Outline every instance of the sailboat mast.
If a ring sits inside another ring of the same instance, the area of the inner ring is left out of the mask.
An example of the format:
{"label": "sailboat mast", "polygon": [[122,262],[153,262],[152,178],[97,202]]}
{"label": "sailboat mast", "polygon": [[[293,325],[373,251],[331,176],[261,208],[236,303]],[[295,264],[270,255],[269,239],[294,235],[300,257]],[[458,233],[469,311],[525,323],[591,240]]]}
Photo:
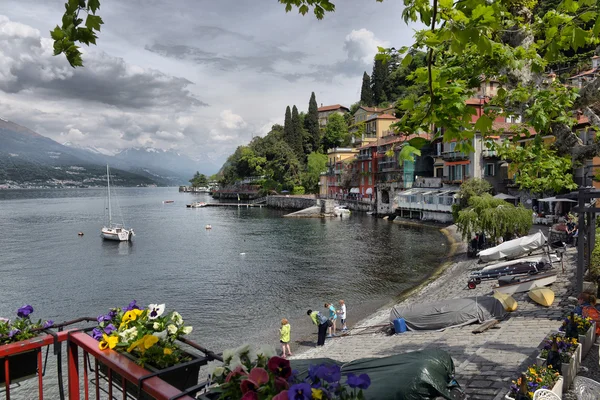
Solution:
{"label": "sailboat mast", "polygon": [[108,202],[109,222],[109,229],[112,225],[112,217],[111,206],[110,187],[110,182],[109,167],[107,163],[107,180],[108,198]]}

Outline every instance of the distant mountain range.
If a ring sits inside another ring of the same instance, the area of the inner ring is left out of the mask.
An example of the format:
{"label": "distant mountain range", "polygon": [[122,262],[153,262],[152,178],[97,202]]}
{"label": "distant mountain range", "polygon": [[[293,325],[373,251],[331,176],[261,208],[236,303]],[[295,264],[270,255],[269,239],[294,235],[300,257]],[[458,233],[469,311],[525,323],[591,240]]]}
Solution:
{"label": "distant mountain range", "polygon": [[175,151],[150,148],[132,148],[113,153],[105,149],[75,145],[71,143],[60,144],[29,129],[10,121],[0,118],[0,186],[13,184],[35,186],[91,186],[104,184],[106,164],[111,165],[111,175],[115,174],[115,183],[125,186],[145,186],[149,185],[172,186],[188,184],[196,171],[207,174],[215,171],[219,168],[210,161],[204,162],[197,161]]}

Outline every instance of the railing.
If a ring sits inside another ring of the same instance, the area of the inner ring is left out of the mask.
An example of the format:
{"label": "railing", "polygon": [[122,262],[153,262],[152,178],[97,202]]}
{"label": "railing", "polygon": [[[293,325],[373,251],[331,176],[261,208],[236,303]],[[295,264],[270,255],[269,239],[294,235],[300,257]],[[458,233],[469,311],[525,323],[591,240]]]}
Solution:
{"label": "railing", "polygon": [[482,157],[485,158],[491,158],[498,157],[498,154],[496,150],[483,150],[482,153]]}
{"label": "railing", "polygon": [[467,160],[469,157],[469,155],[462,152],[452,151],[450,152],[443,152],[441,156],[442,156],[442,159],[450,161],[453,160]]}
{"label": "railing", "polygon": [[372,155],[370,154],[359,154],[357,157],[358,160],[368,160],[372,159]]}

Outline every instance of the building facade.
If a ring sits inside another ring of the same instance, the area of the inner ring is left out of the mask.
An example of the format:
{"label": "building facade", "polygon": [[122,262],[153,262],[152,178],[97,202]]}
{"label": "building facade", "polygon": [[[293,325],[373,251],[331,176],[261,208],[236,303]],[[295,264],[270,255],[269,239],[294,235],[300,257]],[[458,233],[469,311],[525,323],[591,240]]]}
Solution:
{"label": "building facade", "polygon": [[321,105],[318,109],[318,113],[319,127],[324,128],[327,124],[329,116],[335,113],[342,115],[346,114],[350,111],[347,107],[338,104],[334,105],[325,106]]}

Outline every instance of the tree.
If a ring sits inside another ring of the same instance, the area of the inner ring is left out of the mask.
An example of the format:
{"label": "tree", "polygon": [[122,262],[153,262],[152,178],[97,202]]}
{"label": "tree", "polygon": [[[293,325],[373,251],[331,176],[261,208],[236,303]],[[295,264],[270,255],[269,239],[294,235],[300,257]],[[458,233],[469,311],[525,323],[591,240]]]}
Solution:
{"label": "tree", "polygon": [[484,179],[476,178],[471,178],[461,184],[460,189],[457,195],[458,199],[458,202],[452,205],[452,209],[453,217],[455,221],[458,219],[458,215],[459,211],[468,207],[469,205],[470,198],[476,196],[481,196],[487,193],[491,193],[493,189],[492,185]]}
{"label": "tree", "polygon": [[327,160],[327,156],[323,154],[317,152],[313,152],[308,155],[307,160],[306,172],[302,173],[302,184],[306,189],[310,193],[317,193],[319,188],[318,187],[319,182],[321,173],[326,171]]}
{"label": "tree", "polygon": [[331,148],[335,148],[347,143],[349,139],[348,136],[348,129],[347,125],[343,116],[337,113],[333,113],[333,114],[329,116],[327,124],[325,128],[325,132],[323,140],[323,146],[324,152]]}
{"label": "tree", "polygon": [[304,126],[311,139],[311,151],[318,151],[320,147],[321,143],[321,135],[318,118],[318,106],[316,100],[315,93],[312,91],[311,96],[309,101],[308,112],[304,120]]}
{"label": "tree", "polygon": [[374,61],[373,72],[371,78],[372,101],[374,105],[378,105],[388,100],[385,91],[385,82],[388,76],[388,69],[386,61],[381,59],[377,59]]}
{"label": "tree", "polygon": [[366,74],[366,70],[363,75],[363,78],[361,90],[360,104],[367,106],[372,106],[373,104],[373,93],[371,89],[371,79],[367,73]]}
{"label": "tree", "polygon": [[305,156],[304,153],[303,142],[304,132],[301,119],[299,115],[297,107],[294,105],[292,109],[291,122],[292,129],[291,132],[291,136],[288,143],[295,153],[297,157],[297,159],[303,161]]}
{"label": "tree", "polygon": [[469,239],[476,233],[483,232],[494,241],[501,237],[507,240],[513,238],[514,235],[522,236],[527,234],[533,223],[532,219],[531,210],[525,209],[521,204],[517,207],[501,199],[497,199],[486,193],[480,196],[474,196],[469,199],[469,207],[460,211],[456,224],[464,239]]}
{"label": "tree", "polygon": [[293,141],[293,128],[292,119],[291,108],[288,106],[286,107],[284,123],[283,140],[291,146],[291,144]]}
{"label": "tree", "polygon": [[192,179],[189,180],[190,184],[191,182],[192,187],[204,187],[208,186],[208,181],[207,177],[203,174],[201,174],[197,171]]}

